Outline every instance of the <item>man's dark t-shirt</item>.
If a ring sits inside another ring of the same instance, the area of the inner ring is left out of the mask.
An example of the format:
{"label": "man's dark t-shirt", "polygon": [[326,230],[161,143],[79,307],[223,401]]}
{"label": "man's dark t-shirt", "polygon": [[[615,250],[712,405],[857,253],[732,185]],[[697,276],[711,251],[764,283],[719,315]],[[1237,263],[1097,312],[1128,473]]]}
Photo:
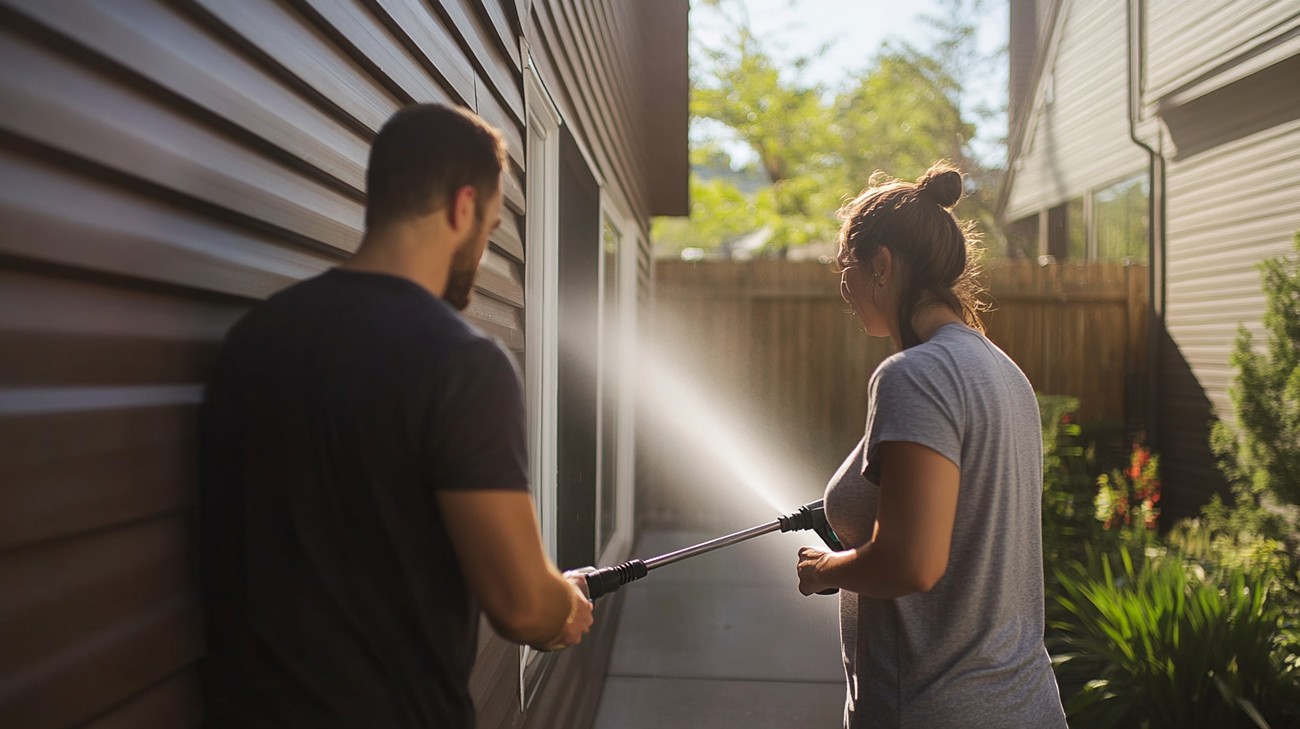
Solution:
{"label": "man's dark t-shirt", "polygon": [[467,685],[477,646],[478,608],[468,593],[434,495],[438,490],[527,489],[526,427],[518,374],[508,353],[426,290],[404,278],[336,269],[276,294],[241,320],[227,337],[203,409],[201,436],[201,565],[209,639],[204,671],[208,727],[472,727],[474,715]]}

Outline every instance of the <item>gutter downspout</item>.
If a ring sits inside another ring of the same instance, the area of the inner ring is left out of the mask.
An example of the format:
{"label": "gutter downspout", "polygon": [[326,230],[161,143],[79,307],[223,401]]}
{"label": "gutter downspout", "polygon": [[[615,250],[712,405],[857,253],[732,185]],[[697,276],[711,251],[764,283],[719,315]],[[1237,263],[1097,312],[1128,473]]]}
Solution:
{"label": "gutter downspout", "polygon": [[1158,409],[1160,338],[1164,323],[1163,317],[1165,298],[1165,161],[1160,152],[1138,136],[1137,122],[1145,77],[1145,51],[1143,42],[1145,34],[1145,0],[1128,0],[1128,112],[1129,134],[1132,141],[1147,152],[1149,157],[1148,240],[1148,331],[1146,340],[1148,369],[1146,414],[1147,442],[1153,446],[1158,444]]}

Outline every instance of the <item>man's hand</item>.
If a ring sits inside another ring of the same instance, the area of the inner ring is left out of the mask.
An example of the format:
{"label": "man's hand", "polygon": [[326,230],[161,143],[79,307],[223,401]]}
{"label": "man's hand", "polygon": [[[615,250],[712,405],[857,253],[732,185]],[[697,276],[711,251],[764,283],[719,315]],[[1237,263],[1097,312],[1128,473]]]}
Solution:
{"label": "man's hand", "polygon": [[440,491],[437,495],[442,514],[468,586],[499,635],[513,641],[534,646],[566,646],[578,642],[591,625],[591,605],[572,580],[566,580],[548,559],[543,549],[532,500],[526,491]]}
{"label": "man's hand", "polygon": [[580,573],[572,571],[563,574],[570,587],[571,609],[561,634],[546,650],[555,650],[578,644],[593,625],[593,605],[587,596],[586,576]]}

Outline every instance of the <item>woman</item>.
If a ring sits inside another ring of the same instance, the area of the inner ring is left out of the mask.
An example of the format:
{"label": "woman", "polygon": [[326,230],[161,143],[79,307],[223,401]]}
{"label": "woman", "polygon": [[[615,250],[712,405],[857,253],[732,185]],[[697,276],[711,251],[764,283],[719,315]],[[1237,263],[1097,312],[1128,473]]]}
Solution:
{"label": "woman", "polygon": [[841,292],[870,335],[890,337],[899,351],[881,364],[872,377],[865,437],[831,480],[825,494],[826,516],[848,550],[830,553],[809,547],[799,550],[799,591],[807,595],[829,588],[841,588],[841,635],[848,686],[845,727],[995,728],[1036,729],[1066,726],[1059,694],[1043,642],[1044,605],[1040,515],[1042,451],[1038,410],[1032,387],[1018,367],[983,336],[975,287],[971,235],[950,211],[962,194],[962,176],[955,168],[939,162],[915,183],[873,177],[868,188],[840,211],[844,221],[840,237]]}

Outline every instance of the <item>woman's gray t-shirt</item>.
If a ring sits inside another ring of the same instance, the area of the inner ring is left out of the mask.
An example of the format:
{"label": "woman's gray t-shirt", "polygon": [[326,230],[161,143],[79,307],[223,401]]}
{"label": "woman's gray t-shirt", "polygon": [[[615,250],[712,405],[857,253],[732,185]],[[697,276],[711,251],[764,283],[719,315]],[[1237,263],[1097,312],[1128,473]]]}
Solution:
{"label": "woman's gray t-shirt", "polygon": [[947,324],[928,341],[887,358],[872,376],[866,435],[829,483],[825,499],[828,521],[847,546],[859,547],[872,537],[879,495],[878,445],[883,442],[912,442],[927,446],[955,463],[960,469],[960,491],[947,571],[931,591],[890,600],[871,599],[841,591],[841,633],[848,688],[844,726],[939,729],[1053,728],[1067,725],[1044,643],[1044,602],[1041,542],[1042,447],[1038,408],[1031,384],[1011,359],[979,333],[959,324]]}

